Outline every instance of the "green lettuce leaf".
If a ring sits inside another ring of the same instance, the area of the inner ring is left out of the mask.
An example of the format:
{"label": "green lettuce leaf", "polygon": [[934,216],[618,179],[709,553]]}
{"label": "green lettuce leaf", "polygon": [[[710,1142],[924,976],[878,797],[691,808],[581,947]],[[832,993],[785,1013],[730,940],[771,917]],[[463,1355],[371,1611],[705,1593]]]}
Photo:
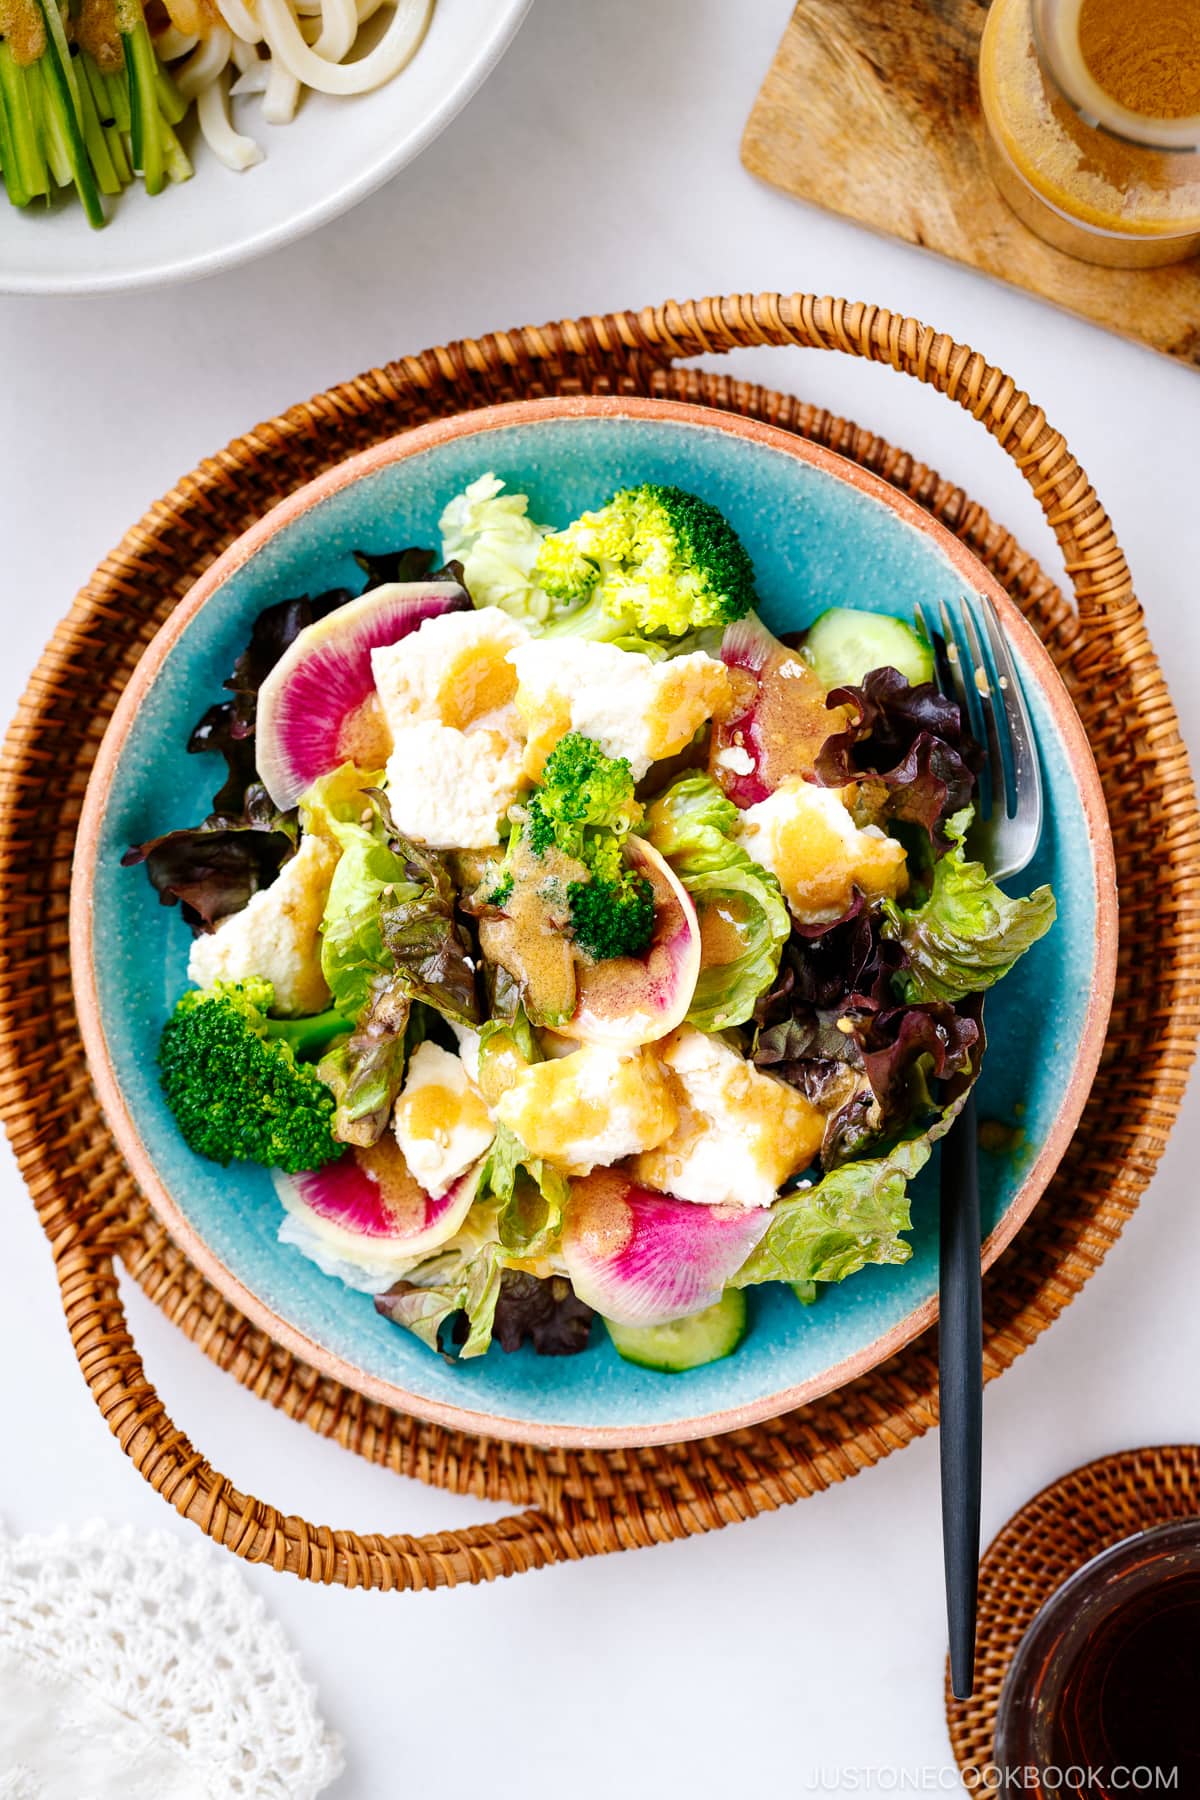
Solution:
{"label": "green lettuce leaf", "polygon": [[489,1249],[464,1268],[458,1278],[425,1288],[404,1282],[375,1300],[377,1310],[410,1330],[432,1348],[448,1353],[449,1343],[461,1340],[460,1359],[483,1355],[494,1340],[509,1352],[529,1341],[538,1355],[572,1355],[586,1349],[594,1313],[575,1296],[568,1280],[559,1274],[541,1277],[508,1265],[500,1253]]}
{"label": "green lettuce leaf", "polygon": [[439,855],[409,842],[394,832],[385,796],[351,763],[317,783],[301,804],[304,827],[334,840],[341,848],[322,921],[321,968],[339,1009],[355,1019],[354,1031],[324,1057],[319,1070],[338,1100],[333,1130],[339,1141],[364,1147],[379,1141],[403,1081],[408,1055],[425,1034],[412,1009],[421,1002],[458,1024],[473,1024],[478,1017],[475,969],[468,940],[455,919],[455,888]]}
{"label": "green lettuce leaf", "polygon": [[444,558],[462,563],[464,584],[476,606],[496,605],[535,629],[551,613],[551,601],[533,579],[532,570],[548,529],[529,519],[527,495],[502,492],[506,484],[491,471],[480,476],[447,504],[440,518]]}
{"label": "green lettuce leaf", "polygon": [[493,1011],[493,1016],[483,1023],[479,1031],[479,1055],[481,1071],[492,1060],[499,1056],[515,1054],[527,1065],[538,1063],[545,1059],[528,1017],[513,989],[514,1009],[509,1015]]}
{"label": "green lettuce leaf", "polygon": [[741,949],[732,961],[702,967],[687,1019],[701,1030],[712,1032],[743,1024],[752,1016],[757,998],[772,986],[792,926],[776,877],[759,865],[732,839],[739,820],[738,809],[706,774],[694,774],[681,777],[649,806],[644,831],[652,845],[665,857],[694,900],[703,928],[706,912],[721,922],[723,939],[732,930]]}
{"label": "green lettuce leaf", "polygon": [[962,1109],[970,1083],[965,1084],[926,1133],[899,1142],[884,1156],[844,1164],[809,1187],[798,1189],[775,1202],[768,1231],[732,1283],[742,1288],[776,1280],[790,1283],[839,1282],[870,1264],[902,1264],[911,1258],[911,1248],[903,1234],[912,1228],[908,1184],[929,1161],[935,1142],[946,1134]]}
{"label": "green lettuce leaf", "polygon": [[[535,1157],[508,1127],[500,1123],[481,1176],[481,1194],[495,1200],[499,1207],[499,1233],[507,1249],[528,1256],[542,1255],[557,1243],[564,1209],[571,1191],[566,1177],[541,1158]],[[515,1058],[530,1066],[545,1059],[523,1007],[518,1006],[512,1020],[492,1019],[480,1029],[479,1064],[482,1075],[491,1063]]]}
{"label": "green lettuce leaf", "polygon": [[377,1006],[369,1002],[351,1035],[331,1048],[319,1063],[318,1074],[334,1093],[336,1106],[332,1133],[339,1142],[364,1147],[377,1143],[387,1126],[403,1081],[409,1057],[426,1035],[424,1011],[385,989]]}
{"label": "green lettuce leaf", "polygon": [[921,905],[909,909],[885,902],[884,934],[903,945],[907,965],[896,975],[896,985],[909,1003],[940,1001],[953,1003],[986,990],[1005,976],[1023,953],[1049,930],[1056,917],[1056,902],[1049,886],[1040,887],[1026,898],[1009,898],[991,879],[982,863],[966,859],[965,838],[974,814],[970,806],[955,814],[943,827],[952,847],[935,865],[929,895]]}
{"label": "green lettuce leaf", "polygon": [[505,1125],[500,1124],[482,1172],[480,1193],[499,1203],[499,1234],[506,1249],[525,1256],[543,1255],[557,1243],[570,1188],[567,1178],[543,1159],[531,1155],[519,1138]]}
{"label": "green lettuce leaf", "polygon": [[348,764],[314,786],[302,805],[306,829],[319,829],[342,846],[322,921],[322,971],[340,1009],[350,1013],[381,1004],[381,987],[390,988],[393,1010],[401,1012],[400,1000],[421,1000],[457,1024],[475,1024],[480,1016],[470,944],[455,918],[455,889],[442,857],[403,838],[394,829],[384,794]]}
{"label": "green lettuce leaf", "polygon": [[[435,852],[390,835],[388,848],[399,855],[407,881],[393,884],[379,899],[379,930],[396,972],[395,983],[414,1000],[421,1000],[450,1021],[462,1025],[477,1025],[480,1014],[474,961],[469,939],[456,921],[456,891],[442,859]],[[410,892],[415,877],[416,893]]]}
{"label": "green lettuce leaf", "polygon": [[441,1350],[441,1329],[457,1314],[466,1313],[467,1333],[458,1353],[463,1360],[485,1354],[490,1345],[503,1272],[500,1246],[486,1246],[445,1281],[429,1286],[417,1286],[410,1281],[398,1283],[392,1290],[375,1298],[376,1311],[412,1332],[433,1351]]}
{"label": "green lettuce leaf", "polygon": [[500,1239],[500,1214],[498,1206],[477,1201],[456,1237],[374,1301],[377,1312],[409,1330],[434,1351],[442,1350],[442,1328],[459,1313],[465,1314],[467,1332],[457,1354],[465,1360],[484,1354],[489,1346],[507,1253]]}
{"label": "green lettuce leaf", "polygon": [[394,967],[383,938],[379,904],[386,893],[397,890],[412,902],[420,897],[420,885],[406,876],[404,864],[380,834],[367,792],[372,778],[350,765],[345,765],[315,785],[302,802],[301,817],[305,829],[335,840],[341,849],[323,916],[321,969],[340,1009],[357,1016],[373,997],[379,976],[392,974]]}

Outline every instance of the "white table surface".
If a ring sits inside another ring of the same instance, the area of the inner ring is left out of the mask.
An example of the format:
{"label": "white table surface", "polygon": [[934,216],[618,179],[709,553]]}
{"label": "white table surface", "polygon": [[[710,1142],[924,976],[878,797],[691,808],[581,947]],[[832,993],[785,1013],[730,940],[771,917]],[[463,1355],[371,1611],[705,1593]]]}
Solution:
{"label": "white table surface", "polygon": [[[1118,527],[1192,741],[1200,725],[1200,377],[997,284],[809,210],[755,183],[738,165],[738,136],[789,11],[786,0],[540,0],[503,65],[445,136],[389,187],[335,225],[270,259],[194,286],[94,301],[0,299],[3,569],[0,698],[8,714],[51,627],[102,554],[176,476],[256,420],[387,357],[490,328],[715,291],[809,288],[877,301],[965,338],[1027,386],[1085,463]],[[250,1569],[249,1578],[290,1627],[349,1754],[338,1800],[396,1793],[538,1797],[627,1795],[829,1791],[872,1788],[951,1768],[940,1693],[944,1650],[935,1441],[930,1437],[849,1484],[792,1508],[702,1539],[433,1596],[345,1593]],[[1104,1451],[1196,1436],[1199,1107],[1193,1095],[1146,1202],[1100,1273],[1044,1340],[988,1392],[984,1541],[1047,1480]],[[138,1479],[103,1426],[78,1372],[60,1314],[48,1250],[10,1159],[0,1171],[6,1224],[0,1261],[0,1518],[19,1531],[100,1515],[190,1536],[192,1531]],[[177,1421],[237,1484],[314,1520],[378,1531],[436,1529],[501,1513],[393,1477],[308,1434],[222,1376],[133,1289],[127,1303],[148,1370]],[[887,371],[808,351],[742,354],[736,368],[805,393],[900,440],[972,490],[1055,568],[1052,540],[1018,477],[983,431],[930,391]]]}

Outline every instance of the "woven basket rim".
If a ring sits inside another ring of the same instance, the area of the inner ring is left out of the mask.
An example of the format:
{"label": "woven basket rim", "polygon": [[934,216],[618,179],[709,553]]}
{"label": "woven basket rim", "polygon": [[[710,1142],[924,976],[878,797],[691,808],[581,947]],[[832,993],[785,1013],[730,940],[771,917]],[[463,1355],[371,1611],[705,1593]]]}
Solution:
{"label": "woven basket rim", "polygon": [[[448,1431],[393,1412],[325,1379],[256,1330],[189,1265],[149,1213],[104,1129],[71,1019],[64,887],[87,770],[124,679],[175,599],[243,528],[293,487],[351,452],[439,414],[542,393],[640,393],[705,403],[766,421],[839,451],[899,487],[975,549],[1032,621],[1081,709],[1110,804],[1122,891],[1118,983],[1107,1049],[1083,1121],[1044,1201],[985,1282],[985,1379],[995,1378],[1043,1333],[1095,1272],[1140,1201],[1176,1117],[1200,1028],[1200,819],[1185,746],[1111,522],[1068,444],[1008,375],[944,333],[872,305],[803,294],[735,294],[530,326],[429,349],[348,381],[260,425],[199,465],[146,513],[93,575],[36,668],[0,756],[0,1112],[51,1248],[71,1343],[101,1415],[136,1469],[180,1513],[233,1553],[304,1579],[396,1590],[474,1582],[708,1531],[809,1496],[868,1468],[936,1423],[936,1360],[923,1337],[861,1380],[782,1418],[717,1439],[632,1452],[546,1451]],[[148,1295],[221,1369],[313,1430],[398,1473],[520,1508],[494,1523],[417,1537],[320,1526],[244,1491],[206,1459],[166,1413],[129,1331],[114,1262],[116,1256]],[[1077,604],[1074,609],[1035,561],[962,490],[881,438],[794,397],[680,361],[756,345],[797,346],[877,361],[932,387],[979,422],[1024,476],[1057,538]]]}
{"label": "woven basket rim", "polygon": [[535,422],[614,417],[654,419],[711,430],[791,457],[869,496],[940,548],[963,580],[991,597],[1009,634],[1057,713],[1087,827],[1097,892],[1096,963],[1080,1044],[1049,1133],[981,1251],[982,1268],[988,1270],[1025,1224],[1061,1161],[1079,1122],[1103,1049],[1116,976],[1117,892],[1111,833],[1100,779],[1082,723],[1048,653],[989,568],[941,523],[898,491],[838,454],[766,424],[710,407],[636,396],[550,397],[452,413],[347,458],[289,494],[231,544],[179,601],[140,656],[109,719],[87,787],[76,839],[70,902],[70,949],[77,1014],[92,1077],[107,1125],[143,1196],[191,1264],[256,1326],[320,1373],[382,1403],[450,1430],[549,1448],[634,1449],[722,1435],[794,1410],[869,1372],[933,1325],[939,1313],[936,1293],[913,1308],[895,1326],[816,1375],[744,1403],[658,1425],[633,1426],[532,1421],[427,1397],[358,1367],[317,1340],[239,1279],[190,1221],[157,1168],[118,1080],[104,1025],[97,973],[93,892],[107,800],[131,728],[150,697],[166,658],[195,618],[231,577],[311,510],[381,470],[420,457],[448,442]]}

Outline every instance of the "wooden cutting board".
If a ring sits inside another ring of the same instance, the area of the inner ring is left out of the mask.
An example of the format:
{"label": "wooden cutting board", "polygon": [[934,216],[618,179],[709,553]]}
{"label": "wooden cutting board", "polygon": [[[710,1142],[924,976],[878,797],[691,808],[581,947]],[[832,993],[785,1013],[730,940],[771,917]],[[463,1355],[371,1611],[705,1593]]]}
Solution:
{"label": "wooden cutting board", "polygon": [[750,172],[799,198],[1012,283],[1077,314],[1200,369],[1200,259],[1160,269],[1118,270],[1090,266],[1043,243],[1014,216],[993,185],[984,163],[984,130],[975,75],[986,0],[799,0],[743,133],[742,158]]}

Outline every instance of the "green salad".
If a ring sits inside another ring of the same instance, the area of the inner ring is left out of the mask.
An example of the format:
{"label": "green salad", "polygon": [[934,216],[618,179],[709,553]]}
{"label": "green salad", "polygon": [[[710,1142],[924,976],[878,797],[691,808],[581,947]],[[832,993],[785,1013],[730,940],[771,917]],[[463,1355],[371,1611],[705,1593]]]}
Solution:
{"label": "green salad", "polygon": [[909,1186],[961,1108],[984,1055],[983,995],[1054,922],[1051,890],[1009,898],[966,853],[980,754],[956,705],[934,686],[931,645],[890,614],[833,607],[784,643],[757,618],[753,560],[726,518],[703,497],[655,484],[622,490],[566,526],[534,521],[526,495],[486,472],[444,506],[440,547],[359,556],[366,584],[271,604],[186,746],[226,762],[210,815],[128,852],[193,930],[188,987],[164,1025],[157,1055],[165,1100],[191,1150],[222,1165],[245,1160],[271,1169],[282,1205],[279,1236],[435,1350],[467,1358],[501,1347],[576,1354],[596,1341],[596,1314],[623,1358],[656,1370],[683,1370],[735,1351],[748,1326],[747,1290],[784,1282],[805,1302],[866,1266],[908,1259]]}

